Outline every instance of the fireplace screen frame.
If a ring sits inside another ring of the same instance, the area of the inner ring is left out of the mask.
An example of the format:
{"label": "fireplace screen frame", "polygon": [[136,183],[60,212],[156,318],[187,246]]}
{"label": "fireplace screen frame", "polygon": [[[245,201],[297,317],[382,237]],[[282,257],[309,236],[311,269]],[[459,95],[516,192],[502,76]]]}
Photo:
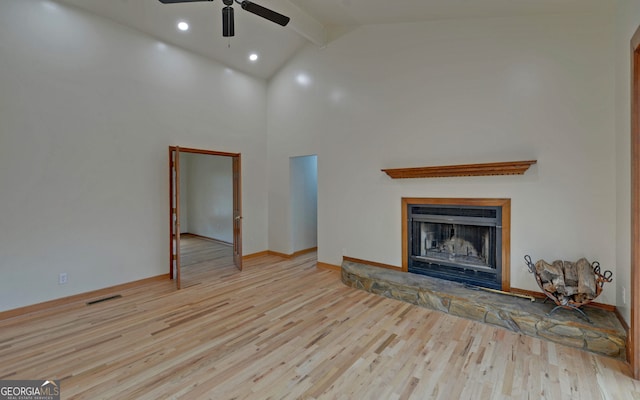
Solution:
{"label": "fireplace screen frame", "polygon": [[[456,208],[494,209],[496,217],[494,221],[485,221],[485,223],[493,224],[497,227],[501,226],[501,229],[496,229],[497,233],[495,242],[498,249],[495,255],[496,273],[492,283],[482,282],[466,282],[479,286],[488,287],[505,291],[510,291],[510,231],[511,209],[511,199],[499,198],[493,199],[487,198],[483,199],[475,198],[402,198],[402,270],[410,273],[409,268],[411,253],[411,206],[420,206],[433,207],[441,209],[449,207]],[[430,216],[426,219],[432,218],[437,222],[443,221],[448,224],[447,216]],[[461,222],[468,222],[472,225],[483,224],[472,216],[466,221],[462,218]],[[451,278],[449,280],[464,281],[464,279],[457,279]],[[444,280],[448,278],[436,275]]]}

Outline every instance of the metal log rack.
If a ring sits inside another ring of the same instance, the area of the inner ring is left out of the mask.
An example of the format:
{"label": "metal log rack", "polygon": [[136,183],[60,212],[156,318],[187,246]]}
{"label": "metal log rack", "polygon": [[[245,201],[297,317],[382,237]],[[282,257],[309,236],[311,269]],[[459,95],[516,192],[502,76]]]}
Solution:
{"label": "metal log rack", "polygon": [[612,276],[612,272],[608,270],[601,272],[601,268],[599,262],[595,261],[591,263],[591,265],[595,275],[596,287],[596,294],[594,298],[579,302],[574,301],[567,297],[565,297],[561,300],[554,294],[544,289],[543,284],[540,277],[536,271],[535,265],[529,255],[525,255],[524,259],[527,265],[529,272],[533,274],[539,287],[545,295],[546,297],[545,301],[551,300],[557,305],[546,315],[549,316],[559,309],[567,309],[577,311],[584,319],[590,323],[592,323],[591,319],[579,308],[594,301],[601,293],[603,289],[604,283],[609,283],[613,281]]}

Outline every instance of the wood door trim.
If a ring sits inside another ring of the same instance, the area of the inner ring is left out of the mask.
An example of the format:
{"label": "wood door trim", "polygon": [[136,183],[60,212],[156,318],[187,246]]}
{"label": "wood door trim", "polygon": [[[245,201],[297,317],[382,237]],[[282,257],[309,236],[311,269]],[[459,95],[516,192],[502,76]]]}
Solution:
{"label": "wood door trim", "polygon": [[[171,279],[174,279],[173,266],[173,242],[174,238],[173,233],[173,223],[172,219],[174,210],[172,202],[173,198],[173,182],[172,175],[173,163],[172,152],[176,152],[208,155],[230,157],[238,163],[237,203],[240,216],[242,212],[241,185],[242,180],[241,167],[241,153],[225,152],[220,151],[190,148],[175,146],[169,146],[169,176],[170,180],[169,201],[170,218],[169,219],[170,232],[169,253],[170,268],[169,275]],[[238,235],[238,243],[232,243],[235,249],[237,247],[240,254],[240,270],[242,266],[242,225],[240,221],[240,229]],[[234,197],[235,195],[235,187],[234,189]],[[236,205],[234,200],[234,207]],[[177,251],[179,254],[179,247]]]}
{"label": "wood door trim", "polygon": [[640,258],[640,247],[638,243],[640,239],[640,109],[640,26],[631,39],[631,158],[631,263],[631,323],[628,347],[629,351],[628,355],[634,379],[640,379]]}
{"label": "wood door trim", "polygon": [[181,268],[180,261],[181,263],[180,250],[180,196],[180,148],[176,147],[174,160],[175,182],[175,197],[176,201],[175,208],[175,219],[174,223],[175,231],[175,257],[176,283],[177,289],[181,289]]}
{"label": "wood door trim", "polygon": [[174,279],[173,262],[174,259],[173,246],[174,235],[173,230],[173,214],[174,210],[173,203],[173,154],[174,148],[170,146],[168,150],[168,156],[169,160],[168,164],[169,170],[169,231],[169,265],[170,263],[169,272],[169,277],[172,281]]}
{"label": "wood door trim", "polygon": [[241,271],[243,268],[242,243],[242,165],[240,152],[232,156],[232,165],[233,195],[233,228],[233,253],[234,263]]}
{"label": "wood door trim", "polygon": [[175,150],[179,148],[179,151],[185,153],[203,154],[208,155],[213,155],[231,157],[239,157],[242,153],[223,152],[219,151],[199,149],[191,148],[187,148],[176,146],[169,146],[170,150]]}
{"label": "wood door trim", "polygon": [[402,271],[408,272],[408,220],[407,209],[409,204],[441,205],[443,204],[481,206],[498,206],[502,207],[502,273],[501,289],[506,292],[510,292],[510,233],[511,199],[501,198],[402,198]]}

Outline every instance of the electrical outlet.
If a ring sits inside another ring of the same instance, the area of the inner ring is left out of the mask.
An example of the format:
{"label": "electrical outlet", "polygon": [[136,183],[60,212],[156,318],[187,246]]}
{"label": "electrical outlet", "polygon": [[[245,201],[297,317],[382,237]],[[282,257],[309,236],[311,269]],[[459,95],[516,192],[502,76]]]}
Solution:
{"label": "electrical outlet", "polygon": [[60,285],[65,284],[68,282],[68,274],[65,272],[59,274],[59,283]]}

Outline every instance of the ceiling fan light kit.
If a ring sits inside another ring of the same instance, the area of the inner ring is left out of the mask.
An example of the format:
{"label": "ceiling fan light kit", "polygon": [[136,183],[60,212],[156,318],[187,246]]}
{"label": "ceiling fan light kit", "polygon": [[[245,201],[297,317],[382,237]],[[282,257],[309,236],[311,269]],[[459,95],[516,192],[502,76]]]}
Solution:
{"label": "ceiling fan light kit", "polygon": [[[234,26],[234,11],[232,6],[234,2],[240,5],[242,9],[249,12],[271,21],[281,26],[285,26],[289,23],[290,18],[286,16],[269,9],[247,0],[242,1],[236,0],[222,0],[225,6],[222,10],[223,30],[223,37],[231,37],[235,35]],[[200,1],[214,1],[212,0],[159,0],[162,4],[184,3]]]}

